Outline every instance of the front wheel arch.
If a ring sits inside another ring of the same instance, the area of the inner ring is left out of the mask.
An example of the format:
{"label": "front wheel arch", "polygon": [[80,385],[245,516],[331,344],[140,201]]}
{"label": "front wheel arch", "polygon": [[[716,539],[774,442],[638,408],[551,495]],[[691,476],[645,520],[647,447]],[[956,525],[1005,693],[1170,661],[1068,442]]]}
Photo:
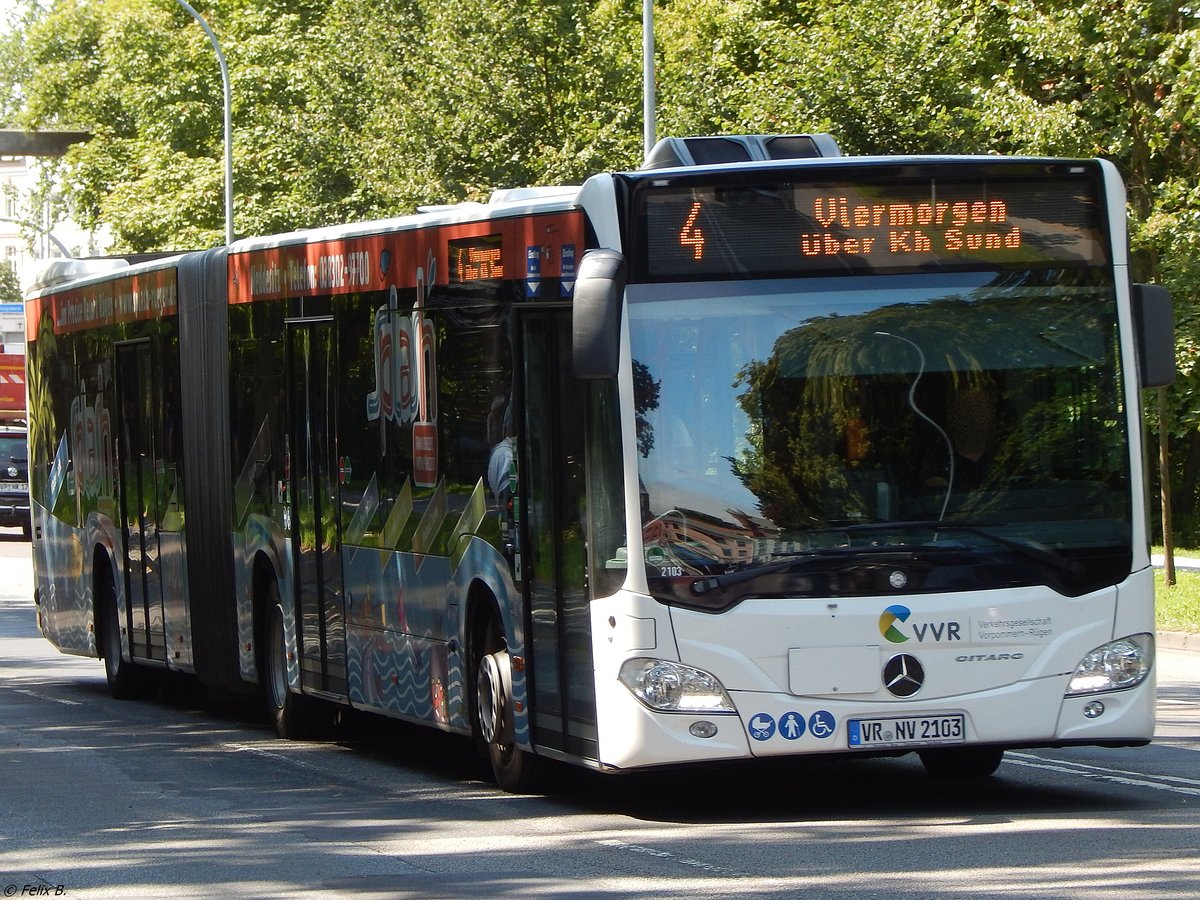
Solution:
{"label": "front wheel arch", "polygon": [[539,793],[544,785],[544,761],[534,753],[518,746],[513,730],[515,711],[512,689],[512,663],[498,603],[490,591],[479,587],[470,594],[466,635],[469,678],[466,689],[472,736],[478,749],[488,759],[497,785],[512,793]]}

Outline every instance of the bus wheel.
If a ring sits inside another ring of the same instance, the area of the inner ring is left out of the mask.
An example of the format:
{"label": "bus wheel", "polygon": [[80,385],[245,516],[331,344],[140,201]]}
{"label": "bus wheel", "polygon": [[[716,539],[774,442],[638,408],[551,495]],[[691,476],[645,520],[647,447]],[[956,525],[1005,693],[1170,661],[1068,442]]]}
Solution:
{"label": "bus wheel", "polygon": [[115,588],[111,580],[105,580],[99,594],[101,651],[103,656],[106,676],[111,696],[119,700],[145,699],[152,695],[157,686],[157,672],[122,659],[120,620],[117,606]]}
{"label": "bus wheel", "polygon": [[995,773],[1002,761],[1005,750],[988,747],[976,747],[974,748],[952,748],[918,751],[919,756],[928,774],[938,778],[974,778],[990,776]]}
{"label": "bus wheel", "polygon": [[278,736],[283,739],[300,740],[317,736],[321,726],[318,701],[291,691],[289,685],[287,652],[285,638],[283,609],[279,601],[277,586],[272,585],[268,603],[268,620],[265,635],[264,663],[260,675],[267,712]]}
{"label": "bus wheel", "polygon": [[483,629],[482,641],[474,675],[477,725],[497,784],[503,789],[512,793],[536,793],[541,783],[540,761],[534,754],[517,747],[513,726],[514,716],[511,663],[505,638],[494,614]]}

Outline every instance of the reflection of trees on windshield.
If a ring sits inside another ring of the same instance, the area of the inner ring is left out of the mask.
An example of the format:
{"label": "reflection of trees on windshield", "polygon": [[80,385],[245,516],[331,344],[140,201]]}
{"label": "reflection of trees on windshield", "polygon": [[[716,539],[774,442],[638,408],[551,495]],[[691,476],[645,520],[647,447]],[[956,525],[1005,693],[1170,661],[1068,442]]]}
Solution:
{"label": "reflection of trees on windshield", "polygon": [[[1054,302],[1040,294],[985,301],[950,298],[922,305],[898,304],[854,316],[830,315],[813,318],[781,334],[767,359],[753,359],[736,374],[737,402],[751,423],[746,441],[733,463],[735,474],[759,500],[762,514],[787,531],[908,517],[939,517],[948,511],[980,518],[1010,514],[1015,495],[1001,496],[1015,478],[1103,481],[1121,469],[1119,432],[1120,398],[1112,367],[1112,318],[1092,296]],[[952,452],[952,396],[967,392],[994,399],[991,447],[983,454]]]}
{"label": "reflection of trees on windshield", "polygon": [[661,386],[661,381],[654,379],[648,367],[635,359],[632,364],[636,430],[638,450],[642,457],[647,457],[654,446],[654,429],[647,416],[648,413],[658,408]]}

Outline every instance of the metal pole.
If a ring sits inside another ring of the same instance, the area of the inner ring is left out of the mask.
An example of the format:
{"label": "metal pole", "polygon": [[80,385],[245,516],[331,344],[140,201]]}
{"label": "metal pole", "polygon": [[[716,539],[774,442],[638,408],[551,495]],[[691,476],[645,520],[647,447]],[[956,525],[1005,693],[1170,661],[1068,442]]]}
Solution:
{"label": "metal pole", "polygon": [[648,156],[656,141],[655,85],[653,0],[643,0],[643,52],[644,74],[644,152]]}
{"label": "metal pole", "polygon": [[220,45],[214,33],[204,18],[185,0],[176,1],[199,23],[208,37],[215,51],[219,65],[222,79],[224,99],[224,168],[225,190],[225,238],[228,245],[234,241],[233,208],[232,130],[231,115],[231,89],[228,68]]}

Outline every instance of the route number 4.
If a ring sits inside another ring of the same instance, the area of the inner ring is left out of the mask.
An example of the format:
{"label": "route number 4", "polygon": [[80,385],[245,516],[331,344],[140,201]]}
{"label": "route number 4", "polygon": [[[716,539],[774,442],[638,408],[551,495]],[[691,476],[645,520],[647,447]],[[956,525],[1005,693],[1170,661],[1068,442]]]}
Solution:
{"label": "route number 4", "polygon": [[692,204],[690,212],[680,233],[679,240],[681,247],[692,247],[693,259],[700,261],[703,257],[703,248],[705,240],[701,229],[695,224],[702,208],[702,203],[697,201]]}

